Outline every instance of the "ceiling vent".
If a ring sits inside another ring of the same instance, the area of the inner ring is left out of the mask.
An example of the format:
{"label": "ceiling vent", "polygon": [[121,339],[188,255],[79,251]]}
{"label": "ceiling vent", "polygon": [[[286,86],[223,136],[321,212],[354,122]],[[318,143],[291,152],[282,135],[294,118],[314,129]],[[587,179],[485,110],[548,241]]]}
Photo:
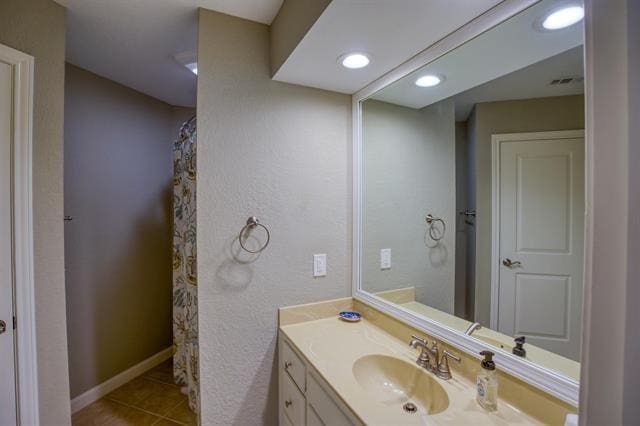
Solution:
{"label": "ceiling vent", "polygon": [[569,77],[564,77],[556,78],[550,81],[549,85],[554,86],[558,86],[570,84],[579,84],[583,83],[584,79],[584,77],[580,76],[571,76]]}

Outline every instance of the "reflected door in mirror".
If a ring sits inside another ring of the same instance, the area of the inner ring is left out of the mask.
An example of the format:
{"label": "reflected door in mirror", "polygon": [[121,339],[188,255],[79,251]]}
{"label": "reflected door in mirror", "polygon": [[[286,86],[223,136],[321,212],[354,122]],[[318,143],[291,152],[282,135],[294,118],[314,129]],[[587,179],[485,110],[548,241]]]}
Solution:
{"label": "reflected door in mirror", "polygon": [[499,246],[494,248],[494,261],[498,268],[493,285],[497,287],[497,310],[492,319],[497,322],[497,329],[506,335],[526,335],[527,342],[578,361],[580,352],[584,227],[584,139],[581,131],[550,132],[497,135],[493,136],[494,168],[494,198],[499,216],[494,218],[494,240]]}

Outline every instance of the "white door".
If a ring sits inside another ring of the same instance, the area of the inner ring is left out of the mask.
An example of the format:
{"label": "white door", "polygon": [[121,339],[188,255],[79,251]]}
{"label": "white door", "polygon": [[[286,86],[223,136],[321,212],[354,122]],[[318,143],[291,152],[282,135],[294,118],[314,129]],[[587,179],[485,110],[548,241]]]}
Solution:
{"label": "white door", "polygon": [[500,332],[513,336],[525,335],[527,342],[578,361],[580,353],[584,236],[584,131],[559,131],[502,135],[493,135],[494,159],[494,210],[494,240],[499,246],[494,251],[494,266],[497,270],[498,300],[497,325]]}
{"label": "white door", "polygon": [[12,159],[13,85],[13,66],[0,61],[0,425],[13,425],[17,423],[15,353],[16,341],[13,327],[14,305],[13,280],[12,229],[12,200],[11,193]]}

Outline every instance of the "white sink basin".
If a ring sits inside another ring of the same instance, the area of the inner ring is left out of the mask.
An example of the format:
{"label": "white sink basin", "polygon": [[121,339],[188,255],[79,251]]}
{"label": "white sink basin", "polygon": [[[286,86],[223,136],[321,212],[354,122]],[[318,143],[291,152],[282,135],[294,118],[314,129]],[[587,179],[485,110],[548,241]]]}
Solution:
{"label": "white sink basin", "polygon": [[411,402],[417,406],[419,414],[437,414],[447,409],[449,402],[447,393],[433,376],[422,368],[394,357],[383,355],[368,355],[357,359],[353,366],[353,373],[360,386],[371,395],[371,398],[388,405],[397,405],[401,408],[406,402]]}

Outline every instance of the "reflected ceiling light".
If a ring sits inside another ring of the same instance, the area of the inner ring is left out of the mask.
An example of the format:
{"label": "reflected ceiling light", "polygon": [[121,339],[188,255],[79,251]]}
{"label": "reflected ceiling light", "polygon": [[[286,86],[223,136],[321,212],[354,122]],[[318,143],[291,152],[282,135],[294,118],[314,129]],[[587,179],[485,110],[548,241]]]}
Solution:
{"label": "reflected ceiling light", "polygon": [[581,21],[584,16],[584,10],[582,6],[574,5],[555,10],[548,15],[547,15],[542,22],[542,28],[549,30],[556,30],[568,27]]}
{"label": "reflected ceiling light", "polygon": [[345,67],[351,69],[357,69],[365,67],[370,63],[370,59],[366,54],[362,53],[349,53],[343,55],[338,58],[338,61]]}
{"label": "reflected ceiling light", "polygon": [[174,56],[177,62],[185,67],[190,70],[193,74],[197,75],[197,56],[195,52],[189,51],[187,52],[183,52],[179,53]]}
{"label": "reflected ceiling light", "polygon": [[443,78],[439,76],[430,74],[431,75],[425,75],[420,77],[415,81],[415,85],[421,87],[431,87],[439,85],[443,80]]}
{"label": "reflected ceiling light", "polygon": [[198,74],[197,67],[197,62],[193,62],[193,63],[183,65],[196,75]]}

